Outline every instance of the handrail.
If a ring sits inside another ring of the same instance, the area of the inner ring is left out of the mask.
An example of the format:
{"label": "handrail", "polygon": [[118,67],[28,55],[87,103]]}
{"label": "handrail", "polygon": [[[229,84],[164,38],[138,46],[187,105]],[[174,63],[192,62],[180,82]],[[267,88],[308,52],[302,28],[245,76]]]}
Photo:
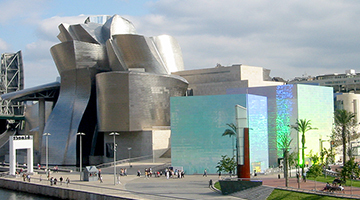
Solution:
{"label": "handrail", "polygon": [[[133,162],[143,160],[149,159],[153,157],[152,155],[147,155],[145,156],[138,157],[127,159],[119,160],[115,162],[116,166],[117,165],[125,163]],[[114,162],[110,162],[106,163],[103,163],[95,166],[98,168],[105,168],[113,166],[114,164]]]}

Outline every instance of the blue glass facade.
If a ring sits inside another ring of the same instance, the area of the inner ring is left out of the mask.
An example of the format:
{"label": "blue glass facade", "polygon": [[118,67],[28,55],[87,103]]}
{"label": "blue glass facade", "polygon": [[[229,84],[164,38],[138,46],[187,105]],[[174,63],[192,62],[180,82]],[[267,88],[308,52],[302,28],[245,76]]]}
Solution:
{"label": "blue glass facade", "polygon": [[248,93],[267,97],[268,109],[268,122],[269,144],[269,167],[276,167],[278,164],[278,158],[282,158],[282,151],[277,145],[278,136],[285,133],[290,132],[293,139],[291,146],[290,152],[298,152],[300,145],[298,133],[289,127],[295,124],[297,119],[302,119],[311,120],[312,126],[318,128],[318,130],[309,131],[306,136],[306,144],[305,155],[308,155],[311,149],[315,153],[319,152],[319,138],[326,139],[331,133],[333,114],[333,99],[332,88],[319,86],[305,85],[300,84],[294,85],[290,84],[286,85],[265,87],[243,88],[236,88],[227,90],[227,94],[244,94]]}
{"label": "blue glass facade", "polygon": [[268,165],[268,156],[267,117],[266,98],[261,96],[240,94],[236,95],[195,96],[189,97],[171,97],[171,129],[172,133],[171,138],[172,166],[183,166],[187,174],[201,174],[206,168],[209,173],[216,173],[216,166],[222,155],[233,156],[233,146],[235,137],[222,136],[222,133],[228,128],[227,123],[235,123],[235,105],[240,105],[247,108],[248,122],[250,129],[250,162],[256,162],[261,163],[261,170],[266,169]]}

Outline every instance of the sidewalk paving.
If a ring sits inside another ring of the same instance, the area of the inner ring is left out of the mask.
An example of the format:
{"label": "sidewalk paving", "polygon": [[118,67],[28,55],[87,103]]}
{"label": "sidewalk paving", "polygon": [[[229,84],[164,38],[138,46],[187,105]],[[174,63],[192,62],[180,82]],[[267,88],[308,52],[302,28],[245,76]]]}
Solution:
{"label": "sidewalk paving", "polygon": [[[128,167],[128,176],[120,176],[120,184],[117,183],[117,179],[115,179],[116,183],[114,186],[113,167],[106,168],[102,168],[103,183],[96,181],[86,182],[88,181],[80,181],[80,176],[79,172],[52,172],[50,177],[54,177],[58,180],[57,184],[51,187],[56,187],[65,188],[82,191],[96,193],[105,194],[124,198],[133,199],[163,200],[168,199],[228,199],[230,200],[241,199],[233,196],[226,196],[212,191],[209,187],[209,183],[210,179],[215,180],[219,179],[217,175],[211,175],[204,177],[201,175],[185,175],[185,177],[181,179],[175,178],[166,179],[164,175],[160,177],[156,177],[144,178],[144,169],[158,165],[163,165],[164,163],[141,162],[137,163],[132,163],[133,168],[130,168],[128,164],[117,165],[117,173],[122,168]],[[31,176],[31,184],[51,185],[47,179],[45,174],[35,174]],[[60,186],[59,179],[62,176],[65,181],[67,177],[71,180],[69,185],[67,185],[63,182]],[[22,177],[15,178],[7,178],[7,179],[19,181],[23,181]],[[141,170],[141,177],[136,176],[137,169]],[[39,180],[41,176],[42,181]]]}
{"label": "sidewalk paving", "polygon": [[[238,197],[230,195],[223,195],[213,191],[209,187],[209,183],[210,179],[214,182],[218,180],[218,175],[208,175],[206,178],[201,175],[185,175],[184,179],[172,178],[167,180],[165,176],[157,177],[152,177],[148,179],[144,177],[144,168],[155,167],[167,163],[167,160],[161,160],[156,163],[150,161],[146,161],[131,163],[132,167],[127,163],[122,164],[117,166],[117,174],[123,168],[127,168],[128,176],[120,176],[120,185],[115,178],[116,184],[114,185],[113,167],[102,168],[103,183],[96,181],[86,182],[88,181],[81,181],[79,172],[65,172],[51,173],[51,177],[57,177],[58,183],[52,187],[59,187],[88,192],[104,194],[132,199],[156,199],[160,200],[165,199],[242,199]],[[253,178],[263,181],[263,185],[275,188],[285,188],[285,178],[278,179],[276,174],[273,175],[260,175]],[[323,194],[327,195],[330,193],[321,192],[325,185],[324,183],[307,180],[309,181],[300,183],[300,190],[311,193]],[[31,183],[46,185],[50,185],[46,178],[46,174],[35,174],[31,176]],[[342,195],[360,198],[360,188],[345,186],[345,194],[336,193]],[[296,178],[289,178],[289,189],[298,191],[298,184]],[[59,184],[60,176],[65,181],[68,176],[71,181],[67,186],[65,183]],[[8,179],[19,181],[23,181],[22,177]],[[135,176],[138,169],[142,173],[141,177]],[[319,191],[314,192],[315,189]]]}
{"label": "sidewalk paving", "polygon": [[[316,181],[308,180],[305,182],[301,181],[300,184],[300,190],[298,187],[298,183],[296,177],[291,177],[293,178],[289,178],[289,186],[288,184],[289,189],[294,190],[299,190],[308,191],[312,193],[329,195],[333,194],[329,192],[325,192],[321,191],[325,186],[326,185],[325,183]],[[264,175],[266,176],[260,176],[259,179],[263,180],[263,185],[269,186],[277,188],[285,188],[286,190],[285,183],[285,178],[283,178],[279,179],[273,176],[268,176]],[[344,186],[344,193],[340,192],[335,192],[336,196],[353,197],[360,198],[360,188],[358,187],[354,187]]]}

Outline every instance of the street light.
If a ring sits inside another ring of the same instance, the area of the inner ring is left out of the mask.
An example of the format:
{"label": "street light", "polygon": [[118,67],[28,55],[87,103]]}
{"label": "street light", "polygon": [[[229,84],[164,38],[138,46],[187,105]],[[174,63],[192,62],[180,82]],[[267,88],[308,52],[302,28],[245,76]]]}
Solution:
{"label": "street light", "polygon": [[131,158],[131,149],[133,148],[129,147],[128,146],[129,159],[129,167],[131,168],[132,167],[131,164],[130,160]]}
{"label": "street light", "polygon": [[79,169],[80,173],[80,180],[82,180],[82,136],[86,135],[85,134],[81,132],[80,132],[75,135],[79,135],[80,139],[80,171]]}
{"label": "street light", "polygon": [[[351,159],[354,155],[353,154],[354,149],[353,148],[356,148],[357,150],[358,146],[354,147],[353,147],[353,143],[358,143],[359,145],[360,141],[353,141],[355,142],[350,142],[350,151],[349,154]],[[358,153],[355,154],[355,155],[356,156]]]}
{"label": "street light", "polygon": [[46,174],[48,177],[48,158],[49,154],[48,145],[48,136],[52,135],[49,133],[45,133],[43,134],[46,138],[46,145],[45,143],[46,147],[45,145],[46,151]]}
{"label": "street light", "polygon": [[114,162],[113,160],[114,164],[114,185],[116,185],[116,143],[115,138],[118,134],[119,136],[119,133],[113,132],[108,135],[113,136],[114,153],[113,157],[114,155]]}

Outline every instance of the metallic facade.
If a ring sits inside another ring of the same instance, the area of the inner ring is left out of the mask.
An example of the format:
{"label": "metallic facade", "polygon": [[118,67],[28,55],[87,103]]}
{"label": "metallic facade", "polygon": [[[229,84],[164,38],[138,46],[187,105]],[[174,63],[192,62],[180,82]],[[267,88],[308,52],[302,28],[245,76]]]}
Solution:
{"label": "metallic facade", "polygon": [[[61,78],[61,83],[59,97],[46,123],[44,133],[51,133],[49,140],[49,164],[72,165],[78,163],[77,154],[78,149],[76,132],[84,132],[86,136],[83,136],[85,163],[88,156],[95,156],[101,154],[101,139],[100,132],[115,131],[137,131],[159,125],[164,126],[170,126],[169,96],[184,96],[187,86],[187,81],[169,73],[184,69],[180,47],[177,42],[170,36],[160,36],[151,38],[136,34],[136,30],[131,22],[117,15],[111,16],[96,16],[87,18],[84,24],[69,25],[65,24],[59,25],[60,33],[58,37],[61,42],[50,49]],[[42,161],[45,157],[45,143],[43,138]]]}
{"label": "metallic facade", "polygon": [[[187,84],[184,78],[174,76],[133,72],[129,72],[115,72],[101,73],[96,76],[98,113],[99,131],[103,132],[120,131],[129,131],[150,130],[154,126],[170,126],[170,97],[175,96],[183,96],[187,88]],[[122,87],[118,87],[120,84]]]}

